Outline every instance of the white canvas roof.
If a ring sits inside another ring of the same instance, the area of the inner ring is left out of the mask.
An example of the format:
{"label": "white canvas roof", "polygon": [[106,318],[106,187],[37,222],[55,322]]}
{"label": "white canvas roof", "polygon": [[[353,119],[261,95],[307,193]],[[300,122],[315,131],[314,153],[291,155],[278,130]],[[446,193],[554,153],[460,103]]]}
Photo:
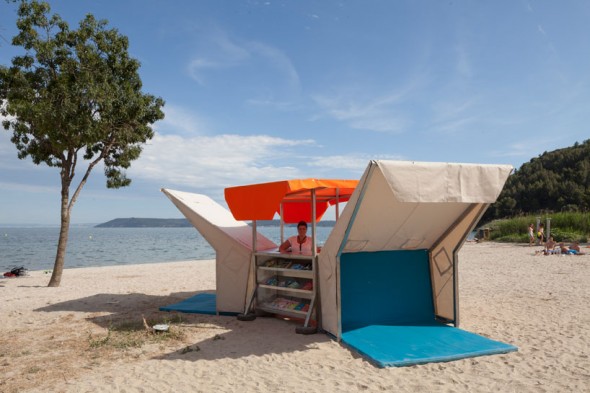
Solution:
{"label": "white canvas roof", "polygon": [[[216,250],[216,306],[218,312],[243,312],[249,283],[250,260],[252,252],[252,228],[244,222],[235,220],[229,211],[210,198],[204,195],[166,189],[161,190],[211,245]],[[257,250],[267,250],[276,249],[277,245],[258,232],[257,237]]]}
{"label": "white canvas roof", "polygon": [[319,256],[319,282],[321,297],[322,328],[340,338],[339,270],[340,254],[345,253],[424,249],[428,250],[435,311],[437,316],[458,324],[457,253],[467,236],[489,205],[495,201],[512,169],[510,165],[494,165],[384,161],[371,161],[325,244]]}

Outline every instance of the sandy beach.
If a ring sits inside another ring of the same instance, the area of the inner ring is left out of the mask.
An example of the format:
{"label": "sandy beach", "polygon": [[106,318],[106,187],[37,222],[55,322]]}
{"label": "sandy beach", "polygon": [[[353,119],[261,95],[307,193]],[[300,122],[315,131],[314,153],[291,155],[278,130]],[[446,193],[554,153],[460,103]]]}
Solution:
{"label": "sandy beach", "polygon": [[[295,323],[275,318],[259,318],[252,322],[240,322],[234,317],[166,313],[158,311],[159,307],[215,288],[214,261],[195,261],[93,268],[65,269],[60,288],[47,288],[48,275],[38,270],[25,277],[0,280],[0,392],[196,392],[379,392],[388,391],[411,392],[590,392],[590,255],[572,256],[534,256],[535,247],[489,243],[467,243],[460,252],[460,298],[461,328],[518,347],[518,352],[400,368],[377,368],[365,359],[323,334],[305,336],[294,334]],[[148,335],[142,329],[143,316],[149,324],[171,321],[171,333],[166,336]],[[128,326],[132,334],[125,337],[122,326]]]}

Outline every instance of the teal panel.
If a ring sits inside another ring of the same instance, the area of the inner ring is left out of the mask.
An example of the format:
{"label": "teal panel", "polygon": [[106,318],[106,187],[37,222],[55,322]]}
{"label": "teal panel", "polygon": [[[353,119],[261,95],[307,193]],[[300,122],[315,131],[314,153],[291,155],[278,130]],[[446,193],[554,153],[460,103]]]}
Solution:
{"label": "teal panel", "polygon": [[413,250],[411,251],[388,251],[369,253],[350,253],[341,255],[341,299],[342,341],[381,367],[394,366],[405,366],[433,362],[450,361],[469,357],[505,353],[517,350],[514,346],[493,340],[440,323],[435,320],[427,250]]}
{"label": "teal panel", "polygon": [[342,335],[342,341],[381,367],[398,366],[408,366],[433,362],[443,362],[478,356],[507,353],[518,350],[515,346],[497,341],[453,327],[434,322],[428,324],[420,325],[416,324],[392,326],[366,326],[356,330],[350,330]]}
{"label": "teal panel", "polygon": [[342,327],[343,332],[364,326],[373,325],[392,325],[412,323],[429,323],[434,321],[434,312],[427,250],[405,250],[403,251],[390,251],[351,253],[342,254],[340,267],[341,279],[341,305]]}
{"label": "teal panel", "polygon": [[[186,313],[191,313],[213,315],[217,315],[216,304],[216,294],[206,293],[200,293],[182,301],[168,306],[164,306],[159,308],[160,311],[174,311]],[[236,315],[239,313],[227,312],[220,312],[220,315]]]}

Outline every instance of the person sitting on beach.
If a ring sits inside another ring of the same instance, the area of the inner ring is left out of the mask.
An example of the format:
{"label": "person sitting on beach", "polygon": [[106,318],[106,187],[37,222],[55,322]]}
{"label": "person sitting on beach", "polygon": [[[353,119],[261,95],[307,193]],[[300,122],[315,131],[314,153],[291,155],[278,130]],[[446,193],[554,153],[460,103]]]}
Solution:
{"label": "person sitting on beach", "polygon": [[297,253],[312,255],[312,238],[306,235],[307,231],[307,223],[304,221],[300,221],[297,226],[298,235],[290,237],[284,242],[280,245],[279,250],[281,252],[299,252]]}
{"label": "person sitting on beach", "polygon": [[548,240],[545,244],[545,247],[543,253],[546,255],[561,253],[561,249],[559,247],[557,250],[555,249],[556,243],[553,238],[553,236],[550,236]]}

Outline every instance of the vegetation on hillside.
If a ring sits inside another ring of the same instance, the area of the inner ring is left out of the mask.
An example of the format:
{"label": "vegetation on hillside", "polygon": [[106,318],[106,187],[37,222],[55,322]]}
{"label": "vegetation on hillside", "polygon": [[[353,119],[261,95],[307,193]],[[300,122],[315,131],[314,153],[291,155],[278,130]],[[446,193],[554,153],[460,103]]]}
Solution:
{"label": "vegetation on hillside", "polygon": [[509,177],[504,188],[497,201],[488,210],[482,219],[482,223],[497,219],[531,214],[563,212],[590,212],[590,139],[580,144],[576,142],[574,146],[544,153],[524,164]]}
{"label": "vegetation on hillside", "polygon": [[485,225],[490,229],[490,239],[496,241],[514,242],[529,243],[527,228],[531,223],[535,225],[538,216],[543,224],[547,225],[547,218],[550,218],[550,235],[558,242],[570,242],[577,241],[581,243],[587,243],[590,239],[590,213],[567,212],[544,215],[532,215],[520,216],[508,219],[497,219]]}
{"label": "vegetation on hillside", "polygon": [[590,139],[580,144],[576,142],[573,146],[544,153],[524,164],[509,177],[496,203],[492,204],[480,221],[480,225],[491,229],[490,234],[491,240],[528,243],[527,227],[532,223],[536,225],[538,217],[546,226],[547,218],[551,219],[551,234],[556,241],[569,242],[573,241],[588,242],[590,237]]}

